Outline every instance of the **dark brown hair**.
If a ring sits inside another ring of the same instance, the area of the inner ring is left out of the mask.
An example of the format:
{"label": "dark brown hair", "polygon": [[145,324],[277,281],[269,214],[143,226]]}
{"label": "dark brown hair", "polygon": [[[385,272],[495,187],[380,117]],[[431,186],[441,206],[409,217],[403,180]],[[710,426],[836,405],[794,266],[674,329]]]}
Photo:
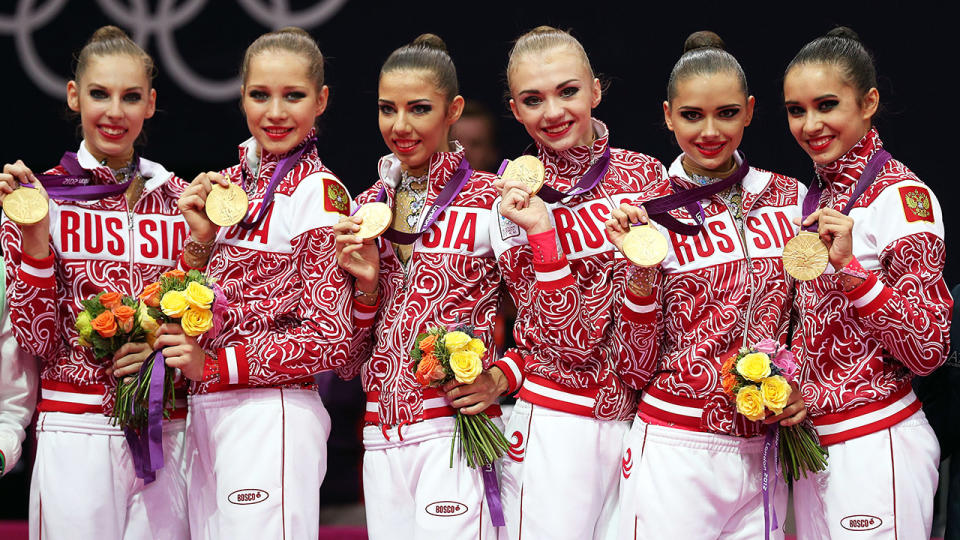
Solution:
{"label": "dark brown hair", "polygon": [[448,102],[453,100],[459,93],[457,73],[452,59],[443,40],[434,34],[427,33],[419,36],[412,42],[393,51],[386,60],[381,69],[379,79],[389,72],[400,71],[426,71],[433,75],[435,86],[446,96]]}
{"label": "dark brown hair", "polygon": [[799,65],[820,63],[838,66],[844,80],[856,89],[861,99],[872,88],[877,87],[877,76],[873,58],[860,41],[859,36],[848,27],[838,26],[823,36],[813,40],[805,45],[790,62],[785,73],[789,73],[792,68]]}
{"label": "dark brown hair", "polygon": [[676,94],[678,85],[682,80],[695,75],[709,75],[717,73],[730,73],[737,77],[744,95],[749,96],[747,81],[744,71],[735,57],[725,50],[725,44],[719,35],[711,31],[699,31],[693,33],[685,40],[683,53],[672,69],[668,80],[667,91],[667,101],[671,103]]}

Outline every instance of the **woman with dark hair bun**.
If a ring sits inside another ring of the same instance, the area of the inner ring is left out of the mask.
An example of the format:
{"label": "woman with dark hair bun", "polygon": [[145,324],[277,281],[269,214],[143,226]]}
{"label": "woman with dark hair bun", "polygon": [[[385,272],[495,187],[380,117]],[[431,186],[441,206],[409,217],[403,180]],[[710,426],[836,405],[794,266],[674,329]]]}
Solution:
{"label": "woman with dark hair bun", "polygon": [[[379,160],[379,181],[355,199],[358,205],[384,200],[394,210],[390,231],[378,241],[357,237],[364,220],[357,215],[336,224],[338,262],[354,279],[354,348],[349,365],[337,371],[344,379],[361,375],[367,400],[363,438],[365,449],[363,476],[368,535],[372,539],[415,538],[454,538],[495,539],[498,533],[480,470],[468,467],[465,459],[455,454],[451,465],[451,439],[456,432],[455,410],[470,416],[484,412],[500,425],[497,397],[507,389],[507,378],[493,363],[493,326],[501,277],[491,246],[489,229],[495,218],[490,210],[496,196],[493,175],[472,169],[459,142],[449,140],[450,127],[461,116],[465,100],[459,95],[456,69],[443,41],[431,33],[395,50],[382,65],[378,86],[379,128],[390,153]],[[471,384],[449,383],[442,388],[425,388],[411,351],[419,334],[435,327],[449,329],[461,325],[470,326],[486,348],[480,373]],[[494,471],[487,487],[497,489]]]}
{"label": "woman with dark hair bun", "polygon": [[943,216],[935,195],[913,172],[886,151],[873,122],[880,103],[873,60],[852,30],[841,26],[805,45],[786,68],[784,97],[790,132],[815,164],[816,176],[805,199],[803,225],[818,233],[830,258],[824,275],[798,285],[797,303],[801,319],[792,344],[802,367],[802,392],[817,431],[830,453],[827,472],[797,482],[794,491],[799,538],[860,538],[865,531],[882,538],[930,538],[940,448],[909,382],[914,374],[928,375],[945,361],[948,351],[952,300],[942,277],[945,255]]}
{"label": "woman with dark hair bun", "polygon": [[[631,432],[626,436],[623,463],[632,467],[621,481],[620,538],[674,538],[681,539],[781,538],[787,491],[769,456],[769,493],[762,486],[765,436],[775,422],[791,427],[806,416],[799,391],[781,380],[782,413],[752,421],[730,400],[724,370],[742,348],[765,342],[771,348],[786,344],[794,282],[781,264],[782,247],[797,231],[791,220],[799,216],[803,189],[795,179],[749,166],[739,147],[754,110],[755,98],[749,94],[743,69],[714,32],[696,32],[686,40],[684,52],[671,71],[663,108],[665,121],[683,152],[668,168],[674,192],[695,189],[707,190],[701,197],[703,223],[695,236],[685,236],[660,225],[668,245],[666,258],[655,268],[632,266],[625,292],[625,316],[659,353],[657,364],[620,368],[625,381],[647,382]],[[633,207],[614,212],[606,227],[611,240],[620,248],[631,223],[646,219],[645,211]],[[687,209],[673,210],[674,217],[691,222]],[[696,508],[697,519],[689,519],[690,508]]]}

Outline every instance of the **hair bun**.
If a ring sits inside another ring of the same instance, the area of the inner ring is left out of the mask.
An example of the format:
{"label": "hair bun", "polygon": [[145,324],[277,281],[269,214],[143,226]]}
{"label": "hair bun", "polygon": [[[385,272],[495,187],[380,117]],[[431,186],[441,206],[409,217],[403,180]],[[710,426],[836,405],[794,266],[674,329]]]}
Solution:
{"label": "hair bun", "polygon": [[89,40],[89,43],[108,41],[116,39],[130,39],[127,33],[118,27],[113,25],[107,25],[99,28],[95,31]]}
{"label": "hair bun", "polygon": [[715,48],[721,50],[725,50],[725,43],[719,35],[712,31],[704,30],[695,32],[689,35],[685,41],[683,52],[686,53],[693,50],[705,48]]}
{"label": "hair bun", "polygon": [[437,35],[430,33],[426,33],[419,36],[411,42],[411,46],[421,46],[426,48],[439,50],[444,52],[448,52],[445,42]]}
{"label": "hair bun", "polygon": [[857,42],[861,42],[859,35],[855,31],[848,27],[844,26],[838,26],[827,32],[826,37],[834,37],[853,40]]}

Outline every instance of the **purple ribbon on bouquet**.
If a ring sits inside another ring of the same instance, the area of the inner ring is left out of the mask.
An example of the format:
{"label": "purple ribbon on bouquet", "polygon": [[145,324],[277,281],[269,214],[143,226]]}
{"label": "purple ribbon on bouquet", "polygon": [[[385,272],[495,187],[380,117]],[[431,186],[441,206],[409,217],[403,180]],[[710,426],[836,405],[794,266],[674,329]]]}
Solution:
{"label": "purple ribbon on bouquet", "polygon": [[[605,176],[609,168],[610,162],[610,151],[608,146],[596,162],[592,164],[585,174],[581,178],[569,191],[564,192],[556,189],[546,184],[541,187],[537,194],[542,199],[548,203],[556,203],[568,197],[584,194],[592,190]],[[504,159],[496,175],[501,176],[510,160]],[[533,155],[529,148],[523,153]]]}
{"label": "purple ribbon on bouquet", "polygon": [[[314,137],[311,137],[297,150],[287,156],[279,161],[272,175],[259,211],[252,222],[247,222],[248,211],[237,225],[246,230],[250,230],[256,228],[262,221],[265,217],[274,197],[275,190],[286,175],[296,164],[307,150],[312,146],[316,146],[318,140]],[[246,169],[241,163],[241,173],[243,185],[245,189],[248,181]]]}
{"label": "purple ribbon on bouquet", "polygon": [[156,471],[163,467],[162,426],[164,403],[165,360],[162,352],[158,350],[151,354],[153,360],[152,369],[148,372],[149,359],[142,365],[137,377],[138,385],[145,377],[149,377],[149,388],[148,415],[147,424],[139,433],[134,429],[126,426],[123,430],[126,440],[130,448],[135,472],[137,477],[144,480],[144,484],[152,483],[156,478]]}
{"label": "purple ribbon on bouquet", "polygon": [[[61,158],[60,165],[67,171],[68,175],[48,174],[42,174],[36,175],[37,180],[43,185],[49,197],[53,199],[75,201],[89,201],[102,199],[124,193],[139,170],[139,158],[134,155],[135,168],[128,181],[118,184],[91,184],[94,177],[92,171],[84,169],[79,163],[76,153],[67,151]],[[22,187],[35,188],[33,184],[21,184]]]}
{"label": "purple ribbon on bouquet", "polygon": [[[761,486],[763,497],[765,539],[769,540],[770,532],[777,530],[779,525],[776,513],[775,501],[771,501],[775,496],[777,469],[776,464],[779,442],[779,424],[772,424],[766,431],[762,457],[762,481]],[[774,465],[772,488],[770,469],[772,461]]]}
{"label": "purple ribbon on bouquet", "polygon": [[[874,181],[883,167],[892,157],[886,150],[880,149],[870,160],[865,167],[858,180],[853,194],[841,212],[844,215],[848,215],[858,199]],[[803,220],[818,209],[823,187],[819,181],[814,178],[803,201]],[[818,222],[814,222],[809,225],[803,227],[803,231],[818,232]]]}
{"label": "purple ribbon on bouquet", "polygon": [[[413,244],[425,232],[432,226],[446,208],[451,204],[453,200],[462,190],[473,172],[468,161],[464,158],[460,163],[457,169],[448,181],[427,213],[421,231],[412,233],[397,231],[391,225],[382,236],[388,240],[397,244],[408,245]],[[374,202],[385,202],[387,199],[385,186],[382,185]],[[359,207],[358,205],[351,215],[355,214]]]}
{"label": "purple ribbon on bouquet", "polygon": [[491,463],[482,467],[481,471],[487,503],[489,508],[492,524],[496,527],[501,527],[505,526],[505,521],[499,485],[494,464]]}

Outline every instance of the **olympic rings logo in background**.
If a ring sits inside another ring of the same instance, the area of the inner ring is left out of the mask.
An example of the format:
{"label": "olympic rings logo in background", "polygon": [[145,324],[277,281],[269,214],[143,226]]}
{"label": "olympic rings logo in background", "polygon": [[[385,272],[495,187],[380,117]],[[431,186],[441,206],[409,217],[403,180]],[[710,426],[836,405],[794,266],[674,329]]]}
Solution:
{"label": "olympic rings logo in background", "polygon": [[[206,101],[217,102],[235,99],[240,83],[239,79],[214,80],[203,77],[191,69],[176,46],[173,32],[195,18],[207,4],[207,0],[158,0],[155,11],[151,12],[149,0],[95,0],[100,9],[118,25],[126,29],[134,40],[145,49],[150,37],[155,37],[159,63],[165,73],[190,95]],[[19,0],[13,15],[0,14],[0,33],[14,36],[17,53],[25,72],[39,88],[52,97],[64,99],[67,79],[49,69],[37,53],[33,34],[60,14],[68,0]],[[236,0],[241,8],[257,22],[272,30],[286,26],[295,25],[309,30],[323,24],[337,13],[348,0],[320,0],[316,5],[291,12],[287,0]]]}

